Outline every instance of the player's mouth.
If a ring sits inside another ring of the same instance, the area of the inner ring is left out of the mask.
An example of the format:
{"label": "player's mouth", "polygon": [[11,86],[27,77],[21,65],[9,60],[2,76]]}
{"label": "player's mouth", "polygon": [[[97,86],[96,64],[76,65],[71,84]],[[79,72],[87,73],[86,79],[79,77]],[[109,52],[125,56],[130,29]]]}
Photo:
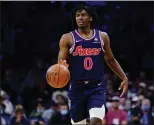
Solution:
{"label": "player's mouth", "polygon": [[85,25],[82,23],[77,23],[80,25]]}
{"label": "player's mouth", "polygon": [[83,25],[85,23],[83,21],[79,21],[78,24]]}

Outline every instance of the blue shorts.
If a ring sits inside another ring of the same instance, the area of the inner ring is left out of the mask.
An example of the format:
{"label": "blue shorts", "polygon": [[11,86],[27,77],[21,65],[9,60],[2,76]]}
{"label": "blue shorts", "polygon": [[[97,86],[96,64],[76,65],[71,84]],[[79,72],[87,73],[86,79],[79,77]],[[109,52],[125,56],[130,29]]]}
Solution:
{"label": "blue shorts", "polygon": [[101,108],[103,104],[104,105],[105,105],[106,99],[105,89],[104,82],[90,83],[83,81],[83,83],[78,83],[71,81],[70,84],[68,95],[68,96],[70,100],[70,115],[71,119],[75,122],[78,122],[84,119],[89,117],[89,110],[92,108]]}

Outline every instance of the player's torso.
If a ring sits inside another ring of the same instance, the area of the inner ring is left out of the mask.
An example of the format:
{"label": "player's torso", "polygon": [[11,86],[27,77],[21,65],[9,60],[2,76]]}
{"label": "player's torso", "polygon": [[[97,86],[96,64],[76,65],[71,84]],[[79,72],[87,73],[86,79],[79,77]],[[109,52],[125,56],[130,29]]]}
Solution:
{"label": "player's torso", "polygon": [[86,39],[79,35],[79,34],[77,31],[77,30],[71,32],[71,34],[73,38],[73,44],[71,48],[70,49],[70,54],[69,58],[70,68],[71,78],[75,80],[103,80],[104,74],[104,52],[103,47],[104,43],[102,39],[101,38],[100,31],[94,29],[93,35],[91,38],[87,39]]}

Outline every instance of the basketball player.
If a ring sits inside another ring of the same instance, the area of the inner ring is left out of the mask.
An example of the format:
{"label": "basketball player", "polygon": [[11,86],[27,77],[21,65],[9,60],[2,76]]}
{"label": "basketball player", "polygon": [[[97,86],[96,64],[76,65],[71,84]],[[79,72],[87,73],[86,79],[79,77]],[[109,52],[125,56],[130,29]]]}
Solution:
{"label": "basketball player", "polygon": [[107,33],[96,30],[92,28],[91,24],[93,20],[92,12],[89,6],[78,6],[74,11],[74,17],[76,20],[77,27],[76,30],[70,32],[63,35],[60,40],[60,50],[58,58],[58,63],[59,63],[68,67],[66,60],[69,60],[69,68],[71,75],[70,85],[69,89],[68,94],[70,101],[70,111],[71,121],[73,125],[79,124],[80,125],[86,124],[86,118],[90,118],[91,125],[101,125],[103,119],[105,115],[105,102],[106,98],[105,97],[104,74],[104,58],[109,67],[123,80],[118,90],[123,89],[121,96],[122,98],[127,91],[128,85],[128,80],[125,74],[117,61],[114,57],[111,50],[110,45],[110,41]]}

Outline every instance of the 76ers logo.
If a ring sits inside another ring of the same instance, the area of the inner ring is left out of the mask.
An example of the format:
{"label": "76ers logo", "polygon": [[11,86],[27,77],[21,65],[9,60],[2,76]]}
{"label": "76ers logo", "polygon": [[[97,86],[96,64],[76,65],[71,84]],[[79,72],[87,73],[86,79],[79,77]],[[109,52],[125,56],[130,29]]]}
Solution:
{"label": "76ers logo", "polygon": [[90,55],[88,56],[94,55],[98,55],[100,53],[101,49],[102,48],[82,48],[82,46],[77,46],[75,52],[73,52],[73,56],[77,56],[77,55],[81,56],[85,56]]}
{"label": "76ers logo", "polygon": [[[94,56],[99,55],[99,54],[101,50],[101,48],[82,48],[82,46],[77,46],[75,50],[75,52],[73,52],[73,56]],[[93,61],[91,57],[86,57],[84,60],[84,68],[87,70],[91,70],[93,66]]]}

